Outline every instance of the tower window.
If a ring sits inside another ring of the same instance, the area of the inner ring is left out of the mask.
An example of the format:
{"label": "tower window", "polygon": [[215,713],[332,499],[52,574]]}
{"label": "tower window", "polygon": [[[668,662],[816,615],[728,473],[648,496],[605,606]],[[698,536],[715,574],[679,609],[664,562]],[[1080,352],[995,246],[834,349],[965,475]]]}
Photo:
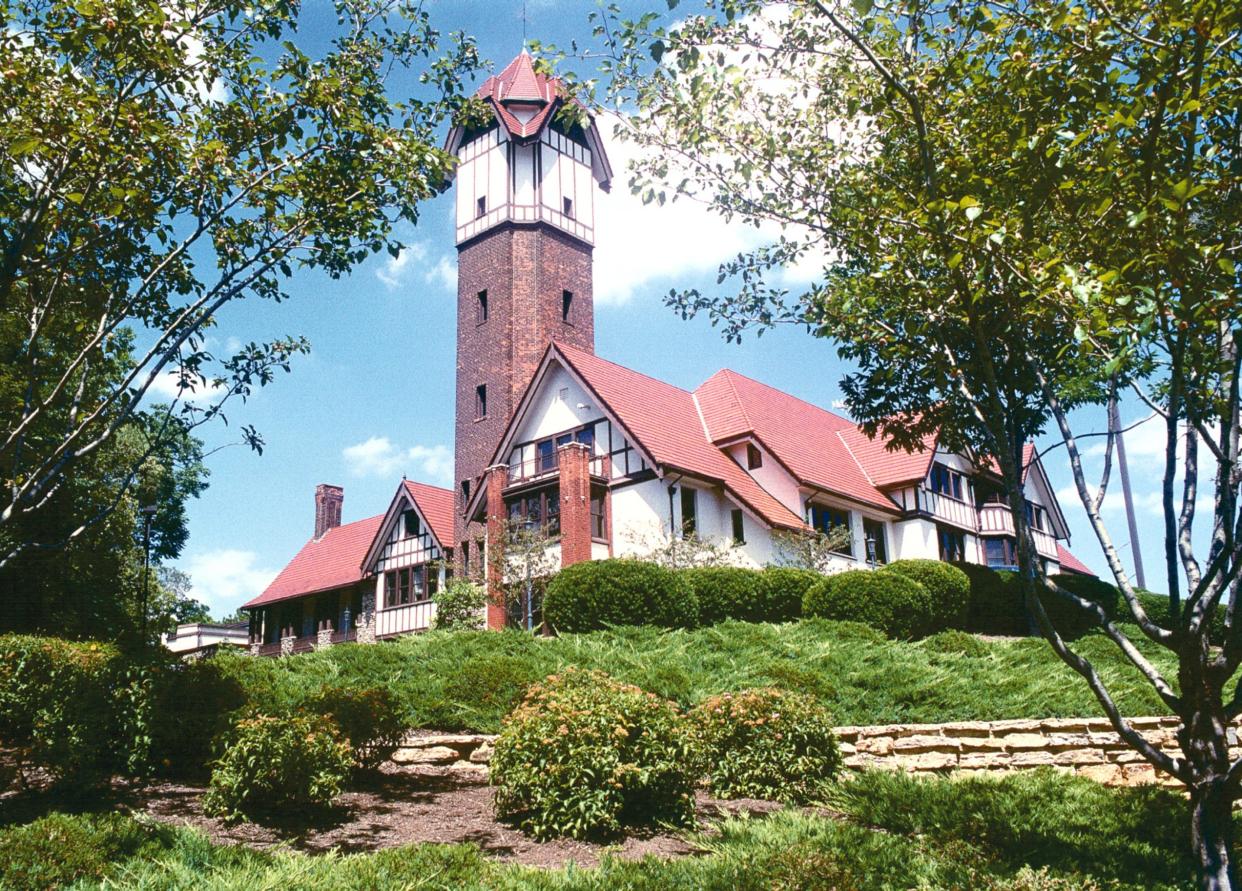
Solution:
{"label": "tower window", "polygon": [[[470,480],[466,479],[461,481],[460,485],[463,503],[463,507],[468,503],[470,496]],[[463,555],[468,554],[467,546],[463,543]]]}
{"label": "tower window", "polygon": [[748,469],[757,469],[762,467],[762,454],[758,448],[753,444],[747,444],[747,457]]}
{"label": "tower window", "polygon": [[569,197],[563,197],[563,214],[571,219],[574,217],[573,204],[573,199]]}
{"label": "tower window", "polygon": [[562,296],[562,321],[569,322],[574,296],[572,291],[564,290]]}
{"label": "tower window", "polygon": [[476,387],[476,419],[483,419],[487,417],[487,388],[485,384],[481,384]]}
{"label": "tower window", "polygon": [[487,321],[488,317],[488,293],[485,288],[477,293],[476,312],[476,323],[481,324]]}
{"label": "tower window", "polygon": [[476,217],[481,217],[485,215],[487,211],[487,200],[486,196],[479,196],[476,201]]}

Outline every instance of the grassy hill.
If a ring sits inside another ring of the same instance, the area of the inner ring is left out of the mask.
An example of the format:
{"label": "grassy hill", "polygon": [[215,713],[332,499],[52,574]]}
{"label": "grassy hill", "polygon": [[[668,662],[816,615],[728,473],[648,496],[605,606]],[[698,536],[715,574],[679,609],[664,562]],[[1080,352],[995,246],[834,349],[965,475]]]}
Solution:
{"label": "grassy hill", "polygon": [[[831,709],[838,724],[1097,716],[1103,713],[1081,679],[1061,663],[1043,639],[985,640],[952,631],[915,643],[886,640],[864,626],[815,620],[778,625],[731,622],[692,630],[625,628],[545,639],[516,632],[430,633],[373,646],[345,645],[322,652],[275,660],[233,657],[224,662],[255,704],[291,705],[326,683],[388,686],[402,701],[412,727],[493,732],[530,683],[569,665],[596,668],[687,706],[714,693],[772,684],[813,694]],[[1127,715],[1158,714],[1164,711],[1149,687],[1105,638],[1093,634],[1074,644],[1095,662]],[[1158,667],[1171,668],[1166,652],[1149,652]]]}

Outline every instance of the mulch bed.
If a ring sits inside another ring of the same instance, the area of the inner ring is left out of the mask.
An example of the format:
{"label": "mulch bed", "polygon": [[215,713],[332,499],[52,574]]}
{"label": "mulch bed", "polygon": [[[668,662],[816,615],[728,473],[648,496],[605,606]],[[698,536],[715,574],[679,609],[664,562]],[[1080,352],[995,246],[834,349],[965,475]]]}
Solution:
{"label": "mulch bed", "polygon": [[[309,853],[362,852],[420,842],[476,844],[490,857],[540,867],[558,867],[570,861],[583,866],[596,866],[605,852],[626,859],[639,859],[647,855],[669,858],[696,854],[698,849],[677,831],[643,830],[605,844],[559,839],[539,843],[494,816],[492,789],[482,779],[458,777],[446,769],[386,764],[381,774],[341,796],[330,810],[309,818],[305,815],[273,821],[227,825],[202,813],[203,785],[166,782],[114,786],[111,796],[89,808],[145,813],[165,823],[199,829],[219,844],[239,844],[260,849],[280,845]],[[698,801],[699,824],[706,829],[724,816],[740,813],[762,814],[781,809],[780,803],[753,800],[719,801],[700,794]],[[11,809],[6,822],[24,822],[46,809],[69,809],[29,792],[0,794],[0,804],[27,812],[19,818]]]}

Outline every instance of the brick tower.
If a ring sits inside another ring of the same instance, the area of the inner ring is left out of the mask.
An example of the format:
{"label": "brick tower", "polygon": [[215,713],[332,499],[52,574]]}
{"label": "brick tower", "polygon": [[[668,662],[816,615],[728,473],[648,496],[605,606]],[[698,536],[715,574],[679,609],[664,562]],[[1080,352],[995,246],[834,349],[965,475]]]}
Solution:
{"label": "brick tower", "polygon": [[[455,469],[458,498],[458,542],[477,542],[483,527],[465,524],[463,510],[480,485],[489,461],[549,340],[594,350],[592,267],[596,187],[608,190],[611,173],[594,121],[568,122],[558,112],[568,100],[561,95],[559,81],[537,72],[525,50],[498,75],[488,78],[477,93],[491,113],[479,126],[453,128],[445,147],[456,154],[456,235],[458,266]],[[470,561],[477,561],[477,544],[470,543]]]}

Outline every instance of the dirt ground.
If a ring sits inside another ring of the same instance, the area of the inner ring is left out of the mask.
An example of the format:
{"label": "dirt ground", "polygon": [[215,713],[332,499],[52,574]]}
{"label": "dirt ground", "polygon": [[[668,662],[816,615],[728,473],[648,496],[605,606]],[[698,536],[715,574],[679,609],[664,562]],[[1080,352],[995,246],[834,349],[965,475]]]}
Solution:
{"label": "dirt ground", "polygon": [[[362,852],[420,842],[452,843],[473,842],[491,857],[533,866],[557,867],[571,861],[582,866],[595,866],[605,853],[631,860],[646,856],[677,857],[697,854],[696,848],[675,831],[641,831],[612,842],[599,844],[562,839],[539,843],[494,816],[492,790],[483,780],[461,778],[444,769],[387,765],[382,774],[341,795],[331,810],[313,818],[227,825],[202,813],[203,786],[166,782],[115,787],[108,801],[97,803],[91,810],[107,809],[146,814],[169,824],[197,828],[221,844],[240,844],[256,848],[283,845],[314,854],[327,851]],[[741,812],[760,814],[780,809],[779,803],[751,800],[719,801],[700,794],[698,808],[701,827],[708,829],[724,816]],[[0,796],[0,805],[7,805],[9,822],[26,822],[51,803],[31,801],[31,795],[11,792]]]}

